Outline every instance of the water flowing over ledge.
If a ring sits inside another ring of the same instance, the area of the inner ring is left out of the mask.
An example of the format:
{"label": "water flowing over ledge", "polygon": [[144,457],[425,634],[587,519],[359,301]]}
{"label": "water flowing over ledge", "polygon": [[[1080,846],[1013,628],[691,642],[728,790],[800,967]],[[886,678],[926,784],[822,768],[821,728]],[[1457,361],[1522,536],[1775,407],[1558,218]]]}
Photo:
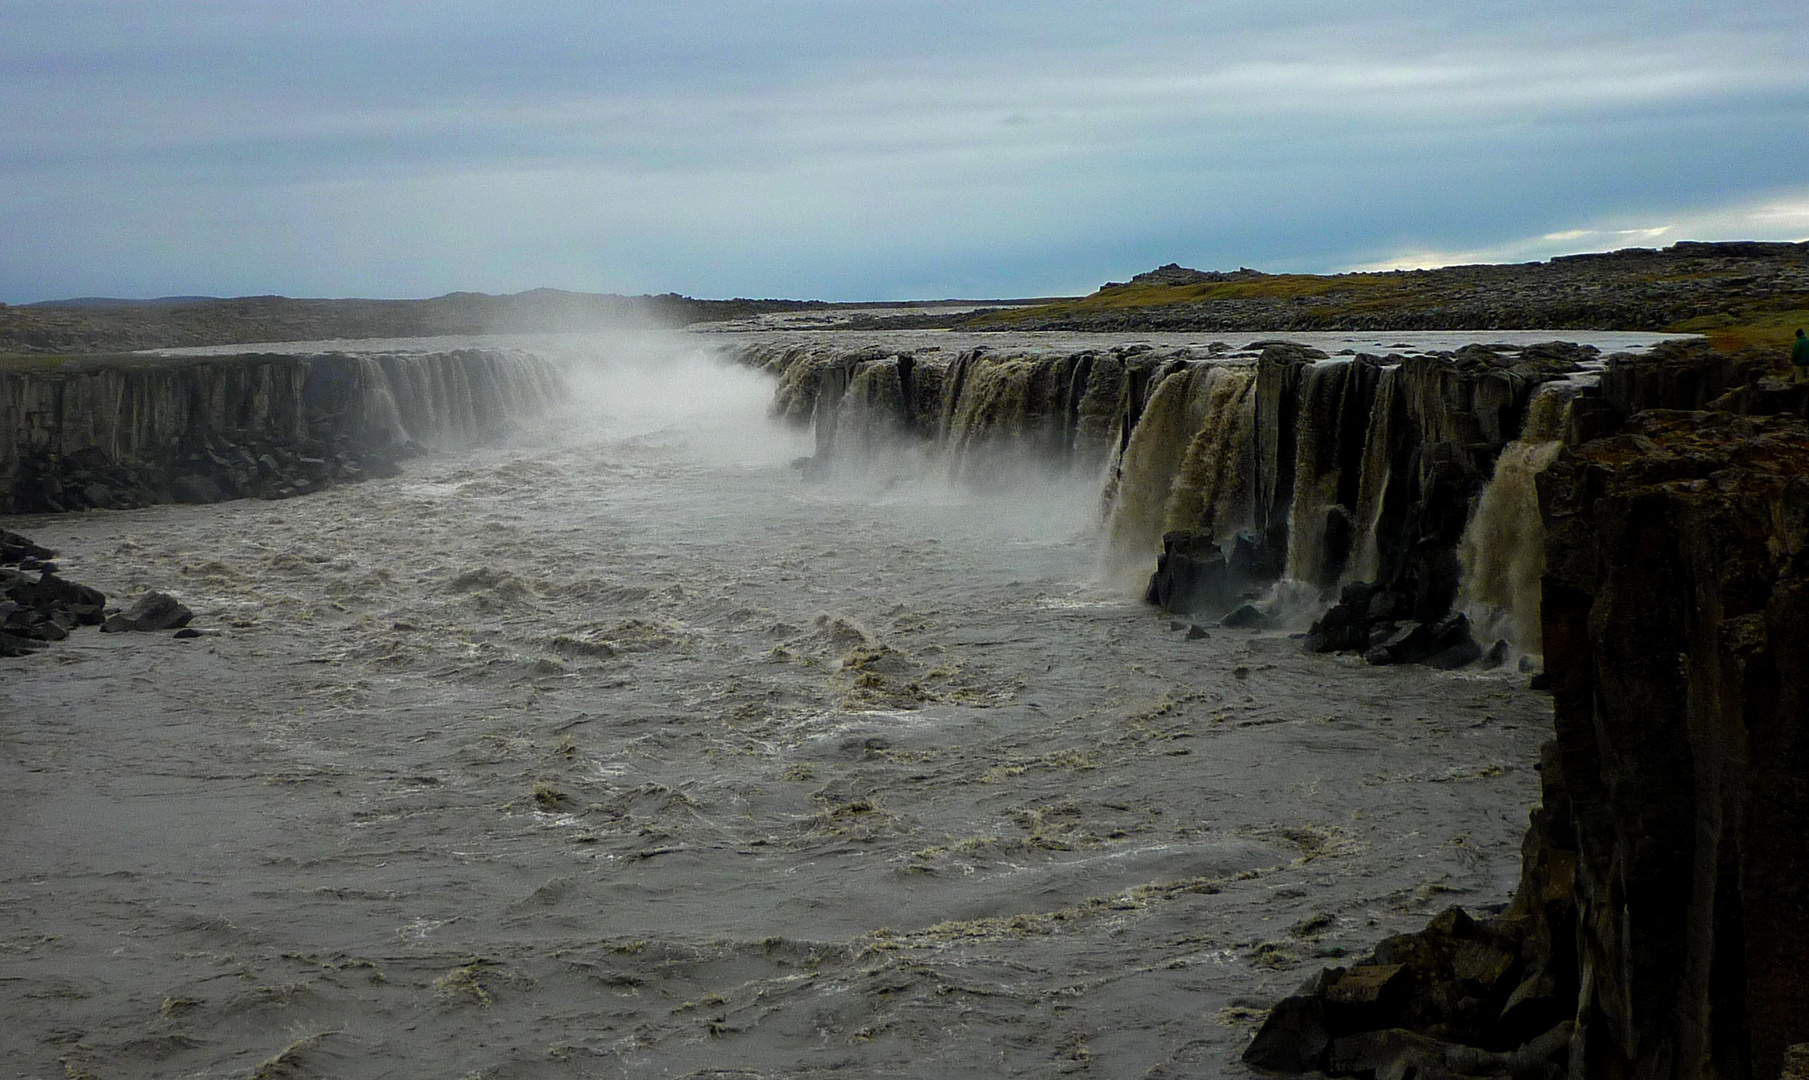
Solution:
{"label": "water flowing over ledge", "polygon": [[424,352],[78,357],[0,372],[0,512],[28,512],[293,495],[394,467],[394,460],[413,444],[463,445],[494,438],[545,412],[559,399],[560,376],[547,360],[520,350],[456,349],[443,352]]}
{"label": "water flowing over ledge", "polygon": [[[1542,566],[1540,527],[1530,479],[1572,435],[1572,402],[1599,397],[1604,360],[1594,346],[1556,342],[1482,346],[1409,354],[1331,356],[1308,345],[1271,341],[1237,351],[1221,345],[911,351],[823,342],[762,342],[739,347],[736,359],[777,377],[774,415],[815,429],[817,451],[809,468],[871,467],[874,461],[928,447],[952,476],[983,483],[990,474],[1031,469],[1099,479],[1103,572],[1173,611],[1216,619],[1249,600],[1259,600],[1262,618],[1288,619],[1341,598],[1357,610],[1338,618],[1315,642],[1324,649],[1369,650],[1410,623],[1435,624],[1456,610],[1525,651],[1538,652],[1536,586]],[[1463,662],[1478,658],[1464,634]]]}

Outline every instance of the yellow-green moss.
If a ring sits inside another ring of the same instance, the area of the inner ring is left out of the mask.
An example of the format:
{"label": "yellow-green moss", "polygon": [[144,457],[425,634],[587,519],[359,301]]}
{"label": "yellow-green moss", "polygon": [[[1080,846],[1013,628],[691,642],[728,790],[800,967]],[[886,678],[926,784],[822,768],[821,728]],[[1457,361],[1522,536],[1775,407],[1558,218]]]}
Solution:
{"label": "yellow-green moss", "polygon": [[1753,346],[1788,348],[1798,328],[1809,328],[1809,308],[1793,307],[1788,309],[1768,311],[1724,312],[1683,321],[1663,328],[1668,332],[1704,334],[1717,349],[1730,352]]}

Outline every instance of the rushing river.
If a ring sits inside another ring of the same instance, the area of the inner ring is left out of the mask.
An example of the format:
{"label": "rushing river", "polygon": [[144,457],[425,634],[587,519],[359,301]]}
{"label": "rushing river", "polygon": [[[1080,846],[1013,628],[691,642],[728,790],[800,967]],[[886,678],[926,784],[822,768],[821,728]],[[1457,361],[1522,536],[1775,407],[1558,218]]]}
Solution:
{"label": "rushing river", "polygon": [[1510,893],[1550,706],[1514,671],[1434,673],[1303,654],[1285,631],[1213,630],[1201,640],[1098,578],[1098,480],[1038,477],[969,490],[928,463],[809,481],[790,465],[811,440],[766,420],[771,382],[668,339],[653,345],[565,344],[584,355],[566,413],[506,444],[413,459],[403,475],[291,499],[0,521],[60,551],[64,573],[122,600],[160,588],[188,602],[209,637],[80,632],[42,654],[0,665],[0,1072],[35,1077],[1231,1076],[1262,1009],[1316,971],[1455,904],[1496,904]]}

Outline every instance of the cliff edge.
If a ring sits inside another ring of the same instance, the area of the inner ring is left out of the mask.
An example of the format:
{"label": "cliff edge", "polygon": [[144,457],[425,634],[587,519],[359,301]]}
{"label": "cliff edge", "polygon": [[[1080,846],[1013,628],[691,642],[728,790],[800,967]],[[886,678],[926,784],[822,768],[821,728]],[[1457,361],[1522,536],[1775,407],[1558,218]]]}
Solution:
{"label": "cliff edge", "polygon": [[[1541,762],[1543,802],[1532,814],[1518,892],[1507,911],[1478,921],[1454,908],[1418,934],[1391,939],[1354,966],[1326,970],[1272,1012],[1244,1059],[1263,1068],[1396,1077],[1462,1075],[1676,1078],[1800,1076],[1809,1065],[1809,651],[1809,433],[1800,390],[1764,380],[1720,393],[1708,409],[1636,412],[1612,434],[1564,450],[1537,478],[1544,530],[1543,640],[1557,731]],[[1649,369],[1641,386],[1605,379],[1605,399],[1627,405],[1703,396],[1726,382],[1727,357],[1706,353]],[[1785,415],[1742,415],[1737,407],[1775,409]]]}

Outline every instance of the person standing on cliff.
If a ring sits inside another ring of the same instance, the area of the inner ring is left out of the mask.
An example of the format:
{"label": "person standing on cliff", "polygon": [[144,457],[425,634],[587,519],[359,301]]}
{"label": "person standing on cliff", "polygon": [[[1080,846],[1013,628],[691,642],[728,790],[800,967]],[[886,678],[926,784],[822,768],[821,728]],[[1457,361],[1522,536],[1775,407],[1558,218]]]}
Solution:
{"label": "person standing on cliff", "polygon": [[1809,338],[1803,329],[1798,328],[1791,352],[1791,359],[1795,373],[1795,382],[1809,381]]}

